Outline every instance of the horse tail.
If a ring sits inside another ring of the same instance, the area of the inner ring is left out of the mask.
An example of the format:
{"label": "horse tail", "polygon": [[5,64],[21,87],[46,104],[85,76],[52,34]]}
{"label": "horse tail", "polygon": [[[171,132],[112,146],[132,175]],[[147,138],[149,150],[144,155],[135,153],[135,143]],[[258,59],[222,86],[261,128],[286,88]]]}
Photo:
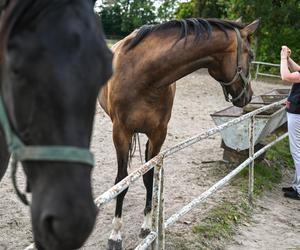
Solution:
{"label": "horse tail", "polygon": [[139,154],[141,162],[142,165],[143,163],[142,155],[141,151],[141,147],[139,133],[134,133],[134,134],[131,140],[129,151],[129,156],[128,163],[130,168],[131,166],[132,160],[136,151],[137,147],[138,144],[139,150]]}

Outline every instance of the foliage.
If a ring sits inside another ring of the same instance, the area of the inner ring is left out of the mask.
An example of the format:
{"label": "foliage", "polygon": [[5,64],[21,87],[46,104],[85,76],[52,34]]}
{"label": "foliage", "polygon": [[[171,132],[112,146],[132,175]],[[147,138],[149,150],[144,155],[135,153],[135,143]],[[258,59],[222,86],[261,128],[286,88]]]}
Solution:
{"label": "foliage", "polygon": [[179,0],[107,0],[102,3],[99,14],[101,16],[105,32],[110,36],[123,36],[128,34],[137,28],[145,24],[151,24],[159,22],[164,22],[174,18],[205,17],[214,17],[234,20],[242,16],[245,23],[251,22],[258,18],[261,18],[261,25],[253,44],[255,44],[256,60],[277,63],[279,62],[279,56],[281,45],[288,45],[292,50],[292,56],[294,60],[300,62],[300,48],[299,44],[300,38],[300,32],[298,32],[300,25],[300,1],[296,0],[192,0],[183,2]]}
{"label": "foliage", "polygon": [[198,16],[194,14],[195,10],[195,1],[193,0],[189,2],[184,2],[180,3],[178,8],[175,14],[178,19],[191,18],[189,17]]}
{"label": "foliage", "polygon": [[279,62],[279,58],[280,50],[282,45],[288,45],[293,51],[293,57],[296,61],[300,61],[300,47],[299,45],[300,33],[296,32],[300,26],[300,2],[297,0],[291,0],[287,1],[279,0],[231,0],[232,3],[227,16],[230,18],[235,18],[243,15],[244,22],[250,22],[257,18],[261,18],[261,26],[257,34],[257,46],[256,51],[257,59],[270,62]]}
{"label": "foliage", "polygon": [[[287,138],[280,142],[275,145],[267,151],[264,161],[255,163],[255,167],[254,194],[259,196],[263,191],[272,189],[274,185],[280,183],[284,170],[290,168],[294,168],[293,161],[289,149],[289,142]],[[244,189],[245,194],[248,189],[247,185],[248,181],[248,167],[242,171],[238,180],[233,182],[233,185],[237,185],[240,189]],[[272,141],[277,138],[273,135],[268,137],[268,141]]]}
{"label": "foliage", "polygon": [[101,8],[101,12],[100,13],[103,27],[106,33],[110,35],[111,36],[118,36],[123,34],[122,29],[122,10],[120,5],[119,4],[115,4],[113,5],[105,5]]}
{"label": "foliage", "polygon": [[217,0],[194,0],[195,2],[195,8],[194,15],[198,16],[199,17],[222,17],[226,15],[227,13],[227,7],[229,6],[230,2],[231,1]]}
{"label": "foliage", "polygon": [[137,28],[145,24],[150,24],[155,22],[156,18],[154,2],[153,0],[120,0],[116,1],[105,1],[101,7],[99,14],[102,20],[104,31],[110,36],[123,36],[127,35]]}
{"label": "foliage", "polygon": [[[127,0],[122,2],[126,2],[125,9],[126,11],[123,12],[122,19],[122,31],[128,33],[132,32],[135,29],[145,24],[150,24],[155,22],[156,15],[155,14],[155,9],[154,4],[152,0],[133,0],[129,1]],[[120,3],[123,1],[119,1]]]}
{"label": "foliage", "polygon": [[159,21],[165,22],[175,18],[175,12],[177,8],[177,0],[163,0],[160,5],[157,11],[157,14]]}
{"label": "foliage", "polygon": [[[251,22],[258,18],[261,18],[261,26],[257,33],[255,44],[256,60],[271,62],[275,63],[279,61],[279,55],[282,44],[290,47],[293,52],[292,56],[296,61],[300,62],[300,45],[299,47],[300,33],[296,31],[300,28],[300,1],[296,0],[221,0],[192,0],[189,2],[180,6],[176,13],[177,13],[177,17],[183,18],[192,17],[212,17],[229,19],[234,20],[242,16],[245,23]],[[185,10],[189,8],[189,12]]]}
{"label": "foliage", "polygon": [[229,1],[219,0],[192,0],[188,2],[184,2],[180,3],[176,13],[176,17],[179,18],[200,17],[206,18],[209,17],[222,17],[226,15],[229,4]]}

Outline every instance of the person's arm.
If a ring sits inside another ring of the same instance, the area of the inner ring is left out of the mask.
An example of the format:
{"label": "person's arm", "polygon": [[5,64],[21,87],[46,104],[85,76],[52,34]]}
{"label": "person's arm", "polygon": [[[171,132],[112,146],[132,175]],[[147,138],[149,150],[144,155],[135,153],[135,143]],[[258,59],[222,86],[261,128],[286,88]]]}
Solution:
{"label": "person's arm", "polygon": [[286,46],[282,46],[281,54],[281,58],[280,71],[282,80],[289,83],[300,83],[300,74],[299,72],[295,72],[291,73],[288,67],[288,53],[289,55],[288,49]]}
{"label": "person's arm", "polygon": [[291,70],[292,71],[300,71],[300,66],[295,62],[294,62],[292,58],[288,57],[288,66]]}

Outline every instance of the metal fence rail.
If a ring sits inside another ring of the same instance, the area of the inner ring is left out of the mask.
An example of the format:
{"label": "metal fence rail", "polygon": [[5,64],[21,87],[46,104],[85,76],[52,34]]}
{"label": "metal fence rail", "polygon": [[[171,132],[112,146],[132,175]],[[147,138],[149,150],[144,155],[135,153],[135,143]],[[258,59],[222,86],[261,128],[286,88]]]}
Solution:
{"label": "metal fence rail", "polygon": [[279,137],[271,143],[264,147],[258,151],[252,156],[247,159],[242,163],[235,169],[222,179],[216,183],[206,191],[187,205],[185,206],[179,211],[171,216],[165,223],[165,228],[172,225],[179,220],[179,219],[190,211],[196,206],[208,198],[220,189],[238,174],[244,169],[252,162],[258,157],[264,153],[271,147],[280,141],[288,136],[288,133],[285,133],[285,134]]}
{"label": "metal fence rail", "polygon": [[[191,210],[210,197],[223,187],[230,181],[250,164],[254,162],[255,159],[264,153],[270,148],[280,141],[287,137],[289,133],[285,133],[285,134],[279,137],[271,143],[261,149],[247,159],[242,163],[235,169],[222,179],[216,183],[206,191],[186,205],[176,213],[169,217],[164,224],[164,229],[172,225],[178,221],[182,217],[186,214],[190,212]],[[140,245],[138,245],[134,250],[144,250],[148,248],[155,239],[155,234],[157,238],[159,236],[156,232],[152,232],[152,234],[147,236]],[[250,186],[252,187],[253,183],[252,180]],[[164,234],[164,231],[161,231],[160,234]],[[163,247],[158,249],[164,249]],[[252,201],[252,198],[249,200]],[[253,192],[253,187],[252,190]]]}
{"label": "metal fence rail", "polygon": [[273,67],[278,67],[276,68],[280,67],[280,64],[268,63],[267,62],[253,61],[252,64],[256,64],[255,76],[255,80],[256,80],[258,75],[271,77],[280,78],[282,77],[280,75],[276,75],[268,73],[264,73],[260,71],[260,65],[263,65]]}
{"label": "metal fence rail", "polygon": [[268,105],[253,111],[242,116],[234,119],[226,123],[190,138],[172,147],[163,151],[149,161],[133,172],[117,184],[101,195],[97,198],[95,200],[96,205],[99,207],[104,204],[109,202],[136,181],[147,172],[162,162],[164,158],[169,156],[190,146],[211,136],[229,127],[239,123],[267,110],[280,106],[285,103],[285,100],[281,100],[281,101]]}
{"label": "metal fence rail", "polygon": [[[152,231],[135,249],[141,250],[153,245],[153,249],[164,249],[164,232],[165,228],[175,223],[178,219],[184,215],[197,205],[221,188],[255,159],[276,143],[286,137],[288,135],[286,134],[280,137],[254,154],[254,150],[253,140],[251,141],[251,136],[253,139],[254,128],[254,119],[255,115],[275,107],[282,106],[286,100],[281,100],[281,101],[265,106],[214,128],[190,138],[170,148],[163,151],[129,175],[117,184],[95,199],[95,203],[99,207],[113,200],[115,197],[150,170],[155,167],[153,190],[153,227]],[[228,175],[214,185],[200,196],[184,207],[177,213],[173,215],[164,223],[164,202],[163,191],[164,187],[163,172],[163,159],[169,156],[211,136],[229,127],[239,123],[250,118],[249,127],[249,136],[251,148],[249,158],[245,161]],[[250,190],[253,183],[253,176],[249,178],[249,184]],[[24,250],[30,250],[35,249],[33,244],[32,244]],[[251,190],[248,195],[252,195]]]}

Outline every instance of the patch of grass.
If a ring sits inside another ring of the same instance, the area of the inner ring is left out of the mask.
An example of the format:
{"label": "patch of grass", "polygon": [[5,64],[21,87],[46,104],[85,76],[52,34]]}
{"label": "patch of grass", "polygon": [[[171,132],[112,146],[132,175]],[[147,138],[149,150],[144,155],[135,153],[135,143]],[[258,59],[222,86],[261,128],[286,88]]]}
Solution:
{"label": "patch of grass", "polygon": [[[265,161],[255,163],[254,178],[255,176],[254,183],[254,195],[260,195],[263,191],[272,189],[275,185],[281,182],[283,174],[283,168],[292,168],[294,167],[292,158],[289,150],[288,139],[286,138],[269,149],[265,157]],[[247,168],[241,172],[239,177],[233,182],[233,185],[237,185],[245,194],[248,190],[248,177],[249,169]]]}
{"label": "patch of grass", "polygon": [[251,209],[246,200],[241,201],[241,203],[237,204],[227,201],[222,203],[209,212],[209,215],[198,225],[193,228],[193,233],[196,234],[204,249],[208,247],[211,249],[216,249],[221,248],[222,241],[231,237],[235,232],[236,226],[242,223],[245,219],[249,217]]}
{"label": "patch of grass", "polygon": [[[263,162],[255,164],[254,176],[255,174],[254,185],[254,194],[255,196],[260,195],[263,191],[273,189],[274,185],[280,183],[280,182],[282,178],[282,172],[281,167],[278,163],[274,163],[270,166]],[[247,193],[248,189],[248,167],[241,172],[240,176],[241,177],[236,179],[233,183],[233,185],[237,186],[241,189],[243,193]]]}
{"label": "patch of grass", "polygon": [[289,142],[288,138],[286,138],[272,147],[267,153],[267,159],[278,164],[280,164],[285,167],[292,168],[294,168],[293,160],[290,153],[289,146]]}

